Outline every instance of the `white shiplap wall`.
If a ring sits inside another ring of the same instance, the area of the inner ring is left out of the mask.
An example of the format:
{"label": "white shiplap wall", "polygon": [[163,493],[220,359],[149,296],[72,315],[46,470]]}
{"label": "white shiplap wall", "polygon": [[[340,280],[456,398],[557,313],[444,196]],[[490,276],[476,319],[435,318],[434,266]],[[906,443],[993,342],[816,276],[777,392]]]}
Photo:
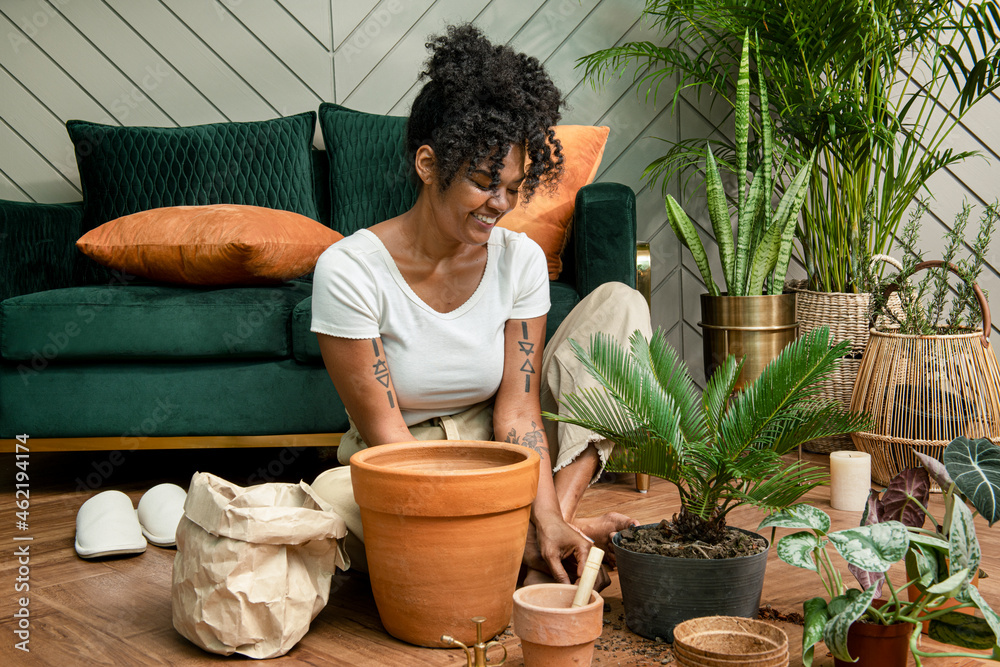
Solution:
{"label": "white shiplap wall", "polygon": [[[658,38],[637,21],[643,0],[1,0],[0,13],[0,199],[47,202],[79,200],[79,178],[64,122],[73,118],[128,125],[170,126],[263,119],[317,108],[321,101],[334,101],[363,111],[404,115],[417,91],[416,76],[427,53],[423,43],[450,23],[473,20],[493,38],[540,58],[569,99],[565,123],[609,125],[612,130],[598,179],[628,183],[638,194],[639,238],[653,244],[653,324],[663,327],[699,376],[701,361],[698,294],[704,289],[690,255],[680,247],[666,223],[661,195],[645,188],[640,176],[643,168],[664,150],[656,136],[667,140],[726,127],[717,110],[685,98],[676,115],[647,103],[627,78],[595,91],[574,67],[577,57],[617,42]],[[940,225],[948,223],[963,199],[992,200],[991,178],[996,172],[977,160],[935,178],[935,218],[926,225],[928,247],[940,242]],[[1000,144],[989,118],[1000,108],[995,101],[971,114],[967,132],[956,132],[955,141],[987,149]],[[684,203],[689,212],[704,224],[704,202],[695,198]],[[991,257],[987,288],[997,283],[996,262]],[[702,226],[710,254],[714,251],[707,223]]]}

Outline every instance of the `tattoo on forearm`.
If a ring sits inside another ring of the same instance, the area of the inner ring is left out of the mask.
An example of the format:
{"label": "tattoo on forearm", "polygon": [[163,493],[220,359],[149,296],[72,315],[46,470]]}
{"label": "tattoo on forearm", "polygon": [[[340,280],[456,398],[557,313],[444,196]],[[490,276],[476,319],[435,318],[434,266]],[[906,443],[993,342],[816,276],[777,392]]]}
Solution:
{"label": "tattoo on forearm", "polygon": [[390,408],[395,408],[395,403],[392,392],[389,388],[390,382],[388,368],[379,346],[377,339],[372,339],[372,342],[376,358],[376,362],[373,366],[375,379],[379,381],[386,389],[386,391]]}
{"label": "tattoo on forearm", "polygon": [[520,369],[524,374],[525,383],[524,388],[525,393],[529,393],[531,386],[531,378],[535,373],[535,369],[532,363],[532,358],[535,352],[535,344],[532,342],[528,342],[528,328],[526,320],[521,322],[522,330],[522,340],[518,342],[520,350],[527,356]]}
{"label": "tattoo on forearm", "polygon": [[507,436],[505,441],[509,443],[522,445],[535,451],[541,456],[543,453],[548,451],[544,438],[544,433],[533,420],[531,423],[531,430],[520,437],[517,434],[516,429],[511,428]]}

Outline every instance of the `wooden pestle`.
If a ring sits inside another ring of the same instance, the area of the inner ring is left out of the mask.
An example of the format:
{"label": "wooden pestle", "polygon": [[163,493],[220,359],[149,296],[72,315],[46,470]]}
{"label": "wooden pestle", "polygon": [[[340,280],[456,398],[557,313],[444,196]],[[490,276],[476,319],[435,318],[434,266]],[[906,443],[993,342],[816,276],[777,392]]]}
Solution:
{"label": "wooden pestle", "polygon": [[604,551],[594,545],[590,550],[587,560],[585,564],[584,571],[579,580],[577,590],[571,606],[571,608],[577,608],[589,603],[594,586],[604,555]]}

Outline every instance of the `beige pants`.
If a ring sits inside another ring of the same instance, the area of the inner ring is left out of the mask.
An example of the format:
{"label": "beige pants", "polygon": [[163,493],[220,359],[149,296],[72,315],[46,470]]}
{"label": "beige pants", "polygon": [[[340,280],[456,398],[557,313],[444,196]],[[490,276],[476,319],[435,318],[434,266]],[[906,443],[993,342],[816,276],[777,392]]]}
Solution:
{"label": "beige pants", "polygon": [[[599,385],[577,359],[569,341],[573,339],[586,349],[593,333],[609,333],[627,347],[629,338],[637,328],[648,339],[652,336],[648,306],[643,297],[636,291],[620,283],[606,283],[587,296],[567,315],[545,347],[542,359],[541,409],[555,414],[561,412],[557,397]],[[313,489],[345,519],[349,533],[346,546],[353,567],[366,571],[360,511],[354,499],[348,463],[351,455],[366,447],[352,420],[349,429],[342,438],[338,450],[338,460],[342,465],[322,473],[313,483]],[[415,440],[494,440],[491,400],[473,406],[458,414],[435,418],[408,428]],[[595,433],[574,425],[545,420],[545,427],[554,472],[571,463],[592,443],[597,447],[603,468],[613,446]]]}

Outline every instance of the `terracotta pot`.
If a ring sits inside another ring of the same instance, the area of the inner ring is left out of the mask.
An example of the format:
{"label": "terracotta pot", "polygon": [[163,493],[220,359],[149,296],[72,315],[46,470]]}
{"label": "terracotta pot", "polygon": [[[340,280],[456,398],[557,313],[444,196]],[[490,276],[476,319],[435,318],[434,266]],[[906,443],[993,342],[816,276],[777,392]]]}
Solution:
{"label": "terracotta pot", "polygon": [[906,667],[909,653],[909,637],[914,627],[909,623],[899,623],[887,626],[875,623],[854,622],[850,627],[848,634],[848,650],[850,655],[858,659],[856,662],[846,662],[834,657],[835,667]]}
{"label": "terracotta pot", "polygon": [[[953,598],[949,598],[944,602],[939,605],[929,605],[925,611],[928,612],[955,607],[961,603]],[[920,594],[915,584],[911,584],[907,589],[907,595],[908,601],[912,602],[916,600]],[[965,607],[954,611],[970,615],[975,615],[976,609],[972,607]],[[911,580],[915,578],[916,574],[910,564],[907,563],[906,570],[907,578]],[[922,622],[922,633],[926,635],[929,631],[929,621]],[[970,581],[973,586],[977,585],[979,580],[979,569]],[[945,561],[946,567],[949,561],[946,557]]]}
{"label": "terracotta pot", "polygon": [[570,608],[577,588],[573,584],[539,584],[518,589],[513,595],[514,609],[513,616],[514,632],[521,640],[525,667],[585,667],[591,664],[595,642],[601,635],[603,627],[603,599],[596,593],[592,593],[590,603],[577,608]]}
{"label": "terracotta pot", "polygon": [[762,621],[740,617],[713,616],[691,619],[680,624],[675,628],[673,651],[679,665],[683,667],[786,667],[789,663],[788,638],[783,629]]}
{"label": "terracotta pot", "polygon": [[484,616],[483,636],[490,639],[507,628],[510,620],[513,594],[525,544],[531,504],[536,494],[539,472],[539,454],[518,445],[472,441],[425,441],[384,445],[363,450],[353,455],[350,462],[354,495],[361,509],[364,542],[373,593],[384,628],[394,637],[420,646],[445,647],[440,635],[447,634],[466,644],[476,643],[476,631],[469,618]]}

